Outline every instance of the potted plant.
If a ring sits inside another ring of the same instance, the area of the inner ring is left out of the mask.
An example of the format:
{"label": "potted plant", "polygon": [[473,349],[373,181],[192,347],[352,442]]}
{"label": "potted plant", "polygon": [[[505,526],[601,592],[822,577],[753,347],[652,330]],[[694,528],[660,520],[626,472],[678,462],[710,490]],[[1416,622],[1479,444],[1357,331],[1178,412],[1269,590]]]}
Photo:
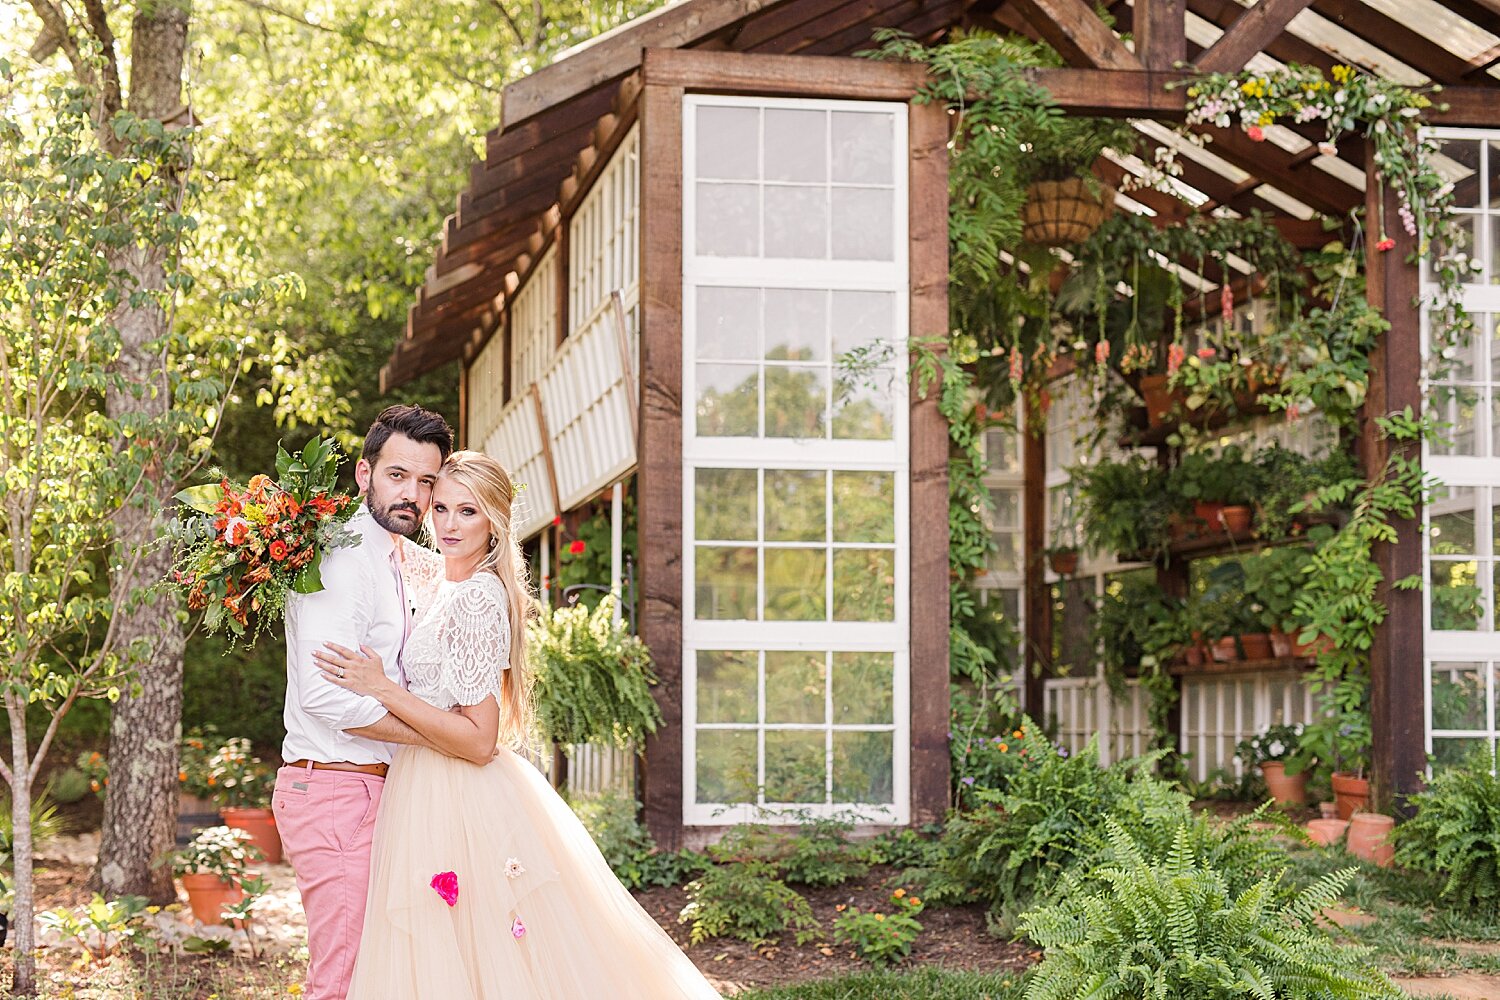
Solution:
{"label": "potted plant", "polygon": [[1077,572],[1079,557],[1079,549],[1073,545],[1060,545],[1047,548],[1046,551],[1052,572],[1060,576],[1070,576]]}
{"label": "potted plant", "polygon": [[1248,767],[1258,767],[1272,799],[1278,803],[1304,805],[1306,801],[1307,766],[1309,761],[1299,755],[1303,727],[1299,724],[1278,724],[1270,727],[1262,734],[1240,742],[1236,748],[1236,754]]}
{"label": "potted plant", "polygon": [[226,741],[206,759],[207,783],[226,826],[247,831],[268,863],[280,863],[282,848],[274,817],[269,807],[275,780],[269,768],[252,754],[249,739],[235,737]]}
{"label": "potted plant", "polygon": [[1293,640],[1287,627],[1297,628],[1293,616],[1297,596],[1302,587],[1306,568],[1311,561],[1310,551],[1300,547],[1269,548],[1242,563],[1246,579],[1246,588],[1260,608],[1259,624],[1267,632],[1271,656],[1279,658],[1290,657],[1293,651]]}
{"label": "potted plant", "polygon": [[240,901],[244,895],[241,883],[249,877],[248,863],[261,859],[261,854],[245,831],[222,826],[203,829],[185,846],[174,851],[170,856],[173,873],[180,878],[187,894],[194,917],[202,923],[213,924],[221,922],[223,909]]}
{"label": "potted plant", "polygon": [[1123,151],[1134,148],[1138,139],[1123,120],[1051,115],[1026,119],[1015,139],[1016,147],[1027,151],[1016,163],[1019,180],[1027,185],[1022,213],[1023,237],[1029,243],[1046,246],[1062,246],[1084,242],[1105,221],[1113,207],[1113,193],[1092,174],[1093,165],[1107,148]]}
{"label": "potted plant", "polygon": [[1167,475],[1159,466],[1138,456],[1133,456],[1124,461],[1104,461],[1073,469],[1071,473],[1077,492],[1077,503],[1083,539],[1089,548],[1096,553],[1118,554],[1123,558],[1149,560],[1165,553],[1170,540],[1166,527],[1176,508],[1173,496],[1167,488]]}

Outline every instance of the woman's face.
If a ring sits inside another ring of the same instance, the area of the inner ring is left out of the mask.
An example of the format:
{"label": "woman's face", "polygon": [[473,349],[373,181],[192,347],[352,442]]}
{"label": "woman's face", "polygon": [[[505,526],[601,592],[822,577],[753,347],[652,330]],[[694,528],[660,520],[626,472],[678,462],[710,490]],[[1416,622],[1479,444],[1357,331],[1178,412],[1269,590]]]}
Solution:
{"label": "woman's face", "polygon": [[434,539],[444,558],[464,564],[477,565],[488,552],[491,533],[490,522],[477,504],[471,491],[451,478],[441,475],[433,487],[431,511]]}

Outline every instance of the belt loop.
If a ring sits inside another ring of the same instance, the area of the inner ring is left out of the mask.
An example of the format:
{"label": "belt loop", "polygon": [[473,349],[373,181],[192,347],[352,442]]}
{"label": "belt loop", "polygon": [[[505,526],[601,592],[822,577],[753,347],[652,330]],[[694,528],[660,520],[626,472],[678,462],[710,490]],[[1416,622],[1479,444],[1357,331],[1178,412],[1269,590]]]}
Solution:
{"label": "belt loop", "polygon": [[310,757],[305,759],[303,767],[305,778],[310,779],[314,768],[314,761]]}

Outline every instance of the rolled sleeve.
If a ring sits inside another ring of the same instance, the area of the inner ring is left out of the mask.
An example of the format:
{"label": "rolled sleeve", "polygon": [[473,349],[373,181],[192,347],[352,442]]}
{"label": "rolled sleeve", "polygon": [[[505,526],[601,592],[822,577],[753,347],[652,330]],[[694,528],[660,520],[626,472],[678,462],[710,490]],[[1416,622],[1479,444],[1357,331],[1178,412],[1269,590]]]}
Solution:
{"label": "rolled sleeve", "polygon": [[321,567],[324,590],[297,598],[297,627],[289,638],[288,667],[297,673],[301,710],[331,727],[340,740],[354,739],[343,731],[373,724],[387,713],[378,700],[340,688],[324,678],[312,654],[330,642],[357,651],[369,628],[375,603],[371,576],[353,550],[337,550],[326,557]]}

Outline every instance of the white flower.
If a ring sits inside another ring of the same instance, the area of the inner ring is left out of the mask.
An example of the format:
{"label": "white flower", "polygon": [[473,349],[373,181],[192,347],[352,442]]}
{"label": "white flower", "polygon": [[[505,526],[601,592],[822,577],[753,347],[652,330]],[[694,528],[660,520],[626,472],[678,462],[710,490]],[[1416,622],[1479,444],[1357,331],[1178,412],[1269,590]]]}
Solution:
{"label": "white flower", "polygon": [[1318,142],[1318,149],[1320,153],[1325,156],[1336,156],[1338,152],[1337,145],[1330,141]]}
{"label": "white flower", "polygon": [[1274,741],[1267,748],[1268,755],[1272,758],[1277,758],[1281,757],[1285,750],[1284,745],[1279,741]]}
{"label": "white flower", "polygon": [[526,870],[517,858],[512,857],[507,859],[504,870],[506,877],[512,879],[519,878]]}

